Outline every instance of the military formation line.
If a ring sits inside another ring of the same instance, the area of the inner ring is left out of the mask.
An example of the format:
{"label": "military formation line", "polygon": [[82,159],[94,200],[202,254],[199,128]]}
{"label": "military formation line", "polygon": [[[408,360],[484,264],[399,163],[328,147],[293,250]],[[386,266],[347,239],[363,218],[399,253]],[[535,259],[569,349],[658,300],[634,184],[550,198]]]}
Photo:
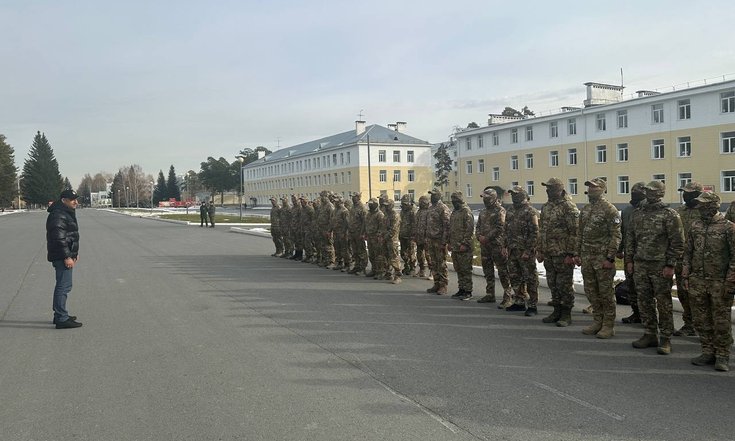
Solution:
{"label": "military formation line", "polygon": [[[588,202],[580,211],[564,189],[560,178],[551,178],[543,184],[549,198],[540,211],[531,206],[525,189],[516,186],[507,191],[513,203],[506,210],[495,187],[486,187],[481,195],[485,207],[476,221],[461,192],[451,193],[452,211],[442,201],[440,190],[433,189],[418,199],[418,210],[407,194],[401,198],[398,212],[389,197],[371,198],[366,207],[359,192],[346,199],[325,190],[314,201],[301,197],[271,199],[271,233],[276,250],[273,256],[311,263],[324,268],[400,283],[402,276],[420,277],[434,282],[426,292],[448,296],[447,256],[451,257],[458,279],[458,291],[450,297],[466,301],[473,297],[472,266],[477,238],[486,285],[480,303],[498,303],[498,308],[532,317],[538,314],[538,275],[535,262],[544,262],[553,312],[541,321],[561,327],[571,326],[574,302],[573,275],[575,266],[581,266],[585,294],[590,303],[594,321],[581,332],[604,340],[615,336],[616,311],[614,285],[616,258],[623,260],[633,313],[622,322],[643,324],[644,334],[631,344],[637,349],[654,348],[662,355],[671,354],[671,336],[700,336],[701,354],[690,361],[697,366],[713,365],[717,371],[728,371],[732,336],[731,310],[735,293],[735,202],[724,216],[720,211],[721,199],[694,181],[679,189],[685,203],[673,210],[661,201],[666,191],[663,181],[639,182],[632,187],[630,204],[621,212],[605,198],[606,182],[597,178],[586,182]],[[674,330],[672,292],[674,280],[683,310],[684,327]],[[503,289],[502,300],[495,297],[495,269]]]}

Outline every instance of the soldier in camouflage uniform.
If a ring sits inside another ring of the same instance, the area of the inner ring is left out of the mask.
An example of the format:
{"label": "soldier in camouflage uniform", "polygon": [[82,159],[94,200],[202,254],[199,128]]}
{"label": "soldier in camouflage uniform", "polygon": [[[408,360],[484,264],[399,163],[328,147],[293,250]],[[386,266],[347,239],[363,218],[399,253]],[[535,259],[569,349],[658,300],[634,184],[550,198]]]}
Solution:
{"label": "soldier in camouflage uniform", "polygon": [[614,336],[614,325],[616,314],[615,292],[613,284],[615,273],[615,258],[621,239],[621,220],[617,208],[605,199],[606,181],[600,178],[596,178],[586,182],[589,203],[582,209],[579,220],[579,231],[578,244],[574,262],[581,265],[584,282],[584,288],[585,294],[593,307],[593,324],[583,329],[583,333],[587,335],[594,335],[598,338],[606,339]]}
{"label": "soldier in camouflage uniform", "polygon": [[728,208],[724,216],[726,220],[730,221],[731,222],[735,222],[735,201],[733,201]]}
{"label": "soldier in camouflage uniform", "polygon": [[335,263],[335,254],[332,235],[330,231],[330,225],[332,214],[334,210],[334,206],[329,199],[329,191],[322,191],[320,194],[320,206],[317,218],[317,227],[320,237],[321,259],[318,266],[325,268]]}
{"label": "soldier in camouflage uniform", "polygon": [[713,193],[702,193],[696,199],[701,215],[700,220],[695,221],[689,229],[685,248],[683,268],[683,283],[689,291],[694,319],[694,325],[700,336],[701,355],[691,360],[693,364],[701,366],[714,364],[717,371],[728,371],[730,350],[733,343],[731,310],[735,293],[735,225],[729,221],[719,212],[720,197]]}
{"label": "soldier in camouflage uniform", "polygon": [[384,208],[384,219],[383,228],[380,235],[383,241],[386,260],[385,278],[392,281],[393,284],[401,284],[401,270],[399,250],[399,236],[401,219],[394,209],[394,201],[386,197],[380,201]]}
{"label": "soldier in camouflage uniform", "polygon": [[312,260],[312,264],[319,265],[317,264],[321,263],[323,251],[322,249],[323,245],[322,238],[323,236],[319,226],[318,220],[319,216],[319,212],[321,208],[321,197],[317,197],[312,201],[312,205],[314,209],[314,220],[312,226],[312,235],[314,246],[314,257]]}
{"label": "soldier in camouflage uniform", "polygon": [[[675,209],[681,218],[686,249],[686,240],[689,230],[694,222],[700,219],[700,211],[694,207],[698,204],[695,200],[702,192],[703,188],[701,184],[695,181],[691,181],[678,190],[681,192],[684,203]],[[677,290],[677,295],[683,310],[682,318],[685,324],[673,333],[674,336],[695,336],[696,332],[693,325],[692,312],[689,297],[689,293],[682,282],[682,264],[680,261],[675,270],[675,279]]]}
{"label": "soldier in camouflage uniform", "polygon": [[334,200],[335,207],[330,220],[330,230],[333,237],[335,252],[335,264],[329,267],[334,270],[345,270],[349,269],[350,259],[348,249],[348,235],[349,215],[348,210],[344,207],[344,203],[342,198],[338,196]]}
{"label": "soldier in camouflage uniform", "polygon": [[303,262],[308,263],[312,263],[315,257],[314,242],[314,237],[315,211],[311,202],[306,200],[303,196],[300,200],[301,206],[301,220],[302,224],[301,226],[303,233]]}
{"label": "soldier in camouflage uniform", "polygon": [[427,293],[435,293],[439,295],[447,295],[448,274],[446,261],[447,253],[447,249],[449,238],[449,224],[450,212],[448,208],[441,200],[441,193],[437,188],[428,193],[430,193],[431,206],[428,211],[426,233],[428,248],[430,256],[431,271],[434,281],[434,287],[427,289]]}
{"label": "soldier in camouflage uniform", "polygon": [[416,251],[415,234],[414,230],[416,221],[416,210],[408,194],[401,196],[400,228],[399,235],[401,260],[402,259],[404,264],[403,274],[407,275],[411,275],[415,274],[416,262]]}
{"label": "soldier in camouflage uniform", "polygon": [[486,295],[478,300],[478,303],[496,303],[495,290],[495,267],[497,267],[499,279],[504,290],[503,301],[498,307],[504,309],[512,304],[511,296],[512,292],[507,263],[507,256],[503,255],[501,251],[505,246],[506,211],[498,198],[496,190],[489,186],[483,190],[482,197],[485,208],[479,214],[475,233],[480,244],[481,258],[484,276],[486,280]]}
{"label": "soldier in camouflage uniform", "polygon": [[365,227],[368,245],[368,254],[371,267],[370,272],[366,273],[367,277],[379,278],[383,276],[385,269],[385,257],[383,251],[383,243],[380,235],[384,222],[384,214],[379,208],[379,203],[377,199],[371,198],[368,202],[368,210],[365,222]]}
{"label": "soldier in camouflage uniform", "polygon": [[562,181],[558,178],[554,177],[541,184],[546,187],[548,202],[543,205],[540,213],[539,222],[540,235],[537,250],[537,260],[544,264],[548,286],[551,292],[551,305],[554,311],[542,320],[545,323],[555,323],[561,327],[569,326],[571,322],[571,313],[574,303],[573,274],[574,270],[574,257],[577,252],[577,240],[579,217],[579,211],[564,189]]}
{"label": "soldier in camouflage uniform", "polygon": [[472,292],[473,286],[472,275],[474,243],[473,239],[474,227],[474,217],[471,210],[464,199],[463,193],[458,191],[451,194],[451,201],[453,210],[450,216],[449,229],[449,240],[448,244],[451,250],[451,254],[453,266],[458,278],[458,292],[451,297],[453,298],[466,301],[472,298]]}
{"label": "soldier in camouflage uniform", "polygon": [[513,204],[506,212],[506,246],[502,251],[504,255],[508,256],[508,266],[513,292],[513,304],[507,307],[505,311],[525,311],[525,316],[533,316],[537,315],[538,289],[538,276],[536,268],[535,254],[539,234],[538,211],[529,205],[529,197],[526,191],[518,186],[516,186],[507,191],[511,196]]}
{"label": "soldier in camouflage uniform", "polygon": [[291,209],[287,197],[282,197],[281,200],[282,203],[280,213],[280,223],[284,246],[284,252],[281,257],[284,258],[289,258],[293,255],[294,249],[294,245],[291,236]]}
{"label": "soldier in camouflage uniform", "polygon": [[[636,182],[631,189],[631,197],[630,204],[623,209],[621,213],[621,227],[622,239],[617,254],[617,258],[624,259],[624,253],[626,236],[631,224],[633,211],[639,206],[641,202],[645,200],[645,182]],[[629,273],[625,269],[625,275],[629,296],[630,303],[632,311],[631,315],[622,319],[622,322],[628,324],[639,324],[641,321],[638,306],[638,298],[633,275]]]}
{"label": "soldier in camouflage uniform", "polygon": [[420,271],[414,275],[417,277],[426,278],[430,280],[434,280],[429,269],[427,277],[427,268],[431,268],[430,257],[428,250],[427,239],[426,234],[430,200],[428,196],[422,195],[419,199],[419,207],[416,213],[414,231],[414,240],[416,244],[417,254],[417,263]]}
{"label": "soldier in camouflage uniform", "polygon": [[349,214],[351,210],[353,205],[350,197],[343,198],[343,202],[344,206],[347,211],[348,215],[348,232],[345,253],[345,258],[344,267],[341,272],[349,272],[349,271],[353,264],[353,257],[352,244],[349,238]]}
{"label": "soldier in camouflage uniform", "polygon": [[642,348],[658,346],[657,352],[663,356],[671,353],[671,336],[673,332],[673,314],[671,290],[675,268],[682,257],[684,245],[683,228],[679,215],[661,201],[665,193],[665,184],[660,181],[651,181],[645,186],[646,200],[633,213],[630,231],[626,233],[625,262],[627,271],[633,274],[638,295],[638,301],[641,318],[645,328],[644,336],[632,343],[635,348]]}
{"label": "soldier in camouflage uniform", "polygon": [[352,194],[352,199],[353,205],[349,212],[349,239],[352,256],[354,259],[354,267],[348,272],[355,275],[366,270],[367,264],[367,252],[365,244],[366,236],[365,228],[366,210],[364,205],[361,201],[361,193]]}
{"label": "soldier in camouflage uniform", "polygon": [[278,206],[277,199],[271,196],[270,200],[272,207],[270,213],[270,219],[271,227],[270,231],[276,250],[271,256],[276,257],[280,257],[283,253],[283,244],[282,235],[280,227],[280,207]]}
{"label": "soldier in camouflage uniform", "polygon": [[295,251],[294,255],[289,259],[293,260],[301,260],[303,257],[303,235],[301,213],[301,206],[296,195],[291,195],[292,204],[291,213],[291,236]]}

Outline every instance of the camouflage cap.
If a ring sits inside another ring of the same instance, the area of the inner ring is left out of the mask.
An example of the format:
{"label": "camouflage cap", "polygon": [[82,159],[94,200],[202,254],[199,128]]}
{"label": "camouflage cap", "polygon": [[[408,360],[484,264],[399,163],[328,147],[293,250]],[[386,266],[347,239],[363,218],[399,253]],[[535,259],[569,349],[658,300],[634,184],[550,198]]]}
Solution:
{"label": "camouflage cap", "polygon": [[543,187],[544,186],[557,187],[563,187],[563,183],[562,183],[561,179],[560,179],[556,177],[550,177],[547,182],[542,182]]}
{"label": "camouflage cap", "polygon": [[277,203],[277,199],[274,197],[270,197],[271,198],[268,200],[272,201],[276,201]]}
{"label": "camouflage cap", "polygon": [[485,197],[490,197],[497,196],[497,192],[494,188],[490,187],[486,187],[483,191],[482,195],[480,196]]}
{"label": "camouflage cap", "polygon": [[683,192],[702,192],[703,190],[703,186],[699,183],[695,181],[690,181],[684,186],[678,189],[678,191]]}
{"label": "camouflage cap", "polygon": [[514,186],[506,191],[509,192],[507,193],[514,194],[514,193],[521,194],[527,194],[525,190],[522,187],[518,186]]}
{"label": "camouflage cap", "polygon": [[392,202],[392,199],[388,198],[386,195],[382,195],[379,200],[380,204],[383,205],[388,205],[389,202]]}
{"label": "camouflage cap", "polygon": [[406,194],[401,197],[401,203],[410,203],[411,201],[410,195]]}
{"label": "camouflage cap", "polygon": [[694,199],[696,201],[700,204],[710,204],[720,206],[721,200],[719,196],[713,192],[704,192]]}
{"label": "camouflage cap", "polygon": [[427,193],[432,194],[440,195],[441,197],[441,191],[438,189],[434,188]]}
{"label": "camouflage cap", "polygon": [[663,182],[656,180],[652,180],[654,181],[650,181],[644,188],[647,190],[664,191],[665,191],[665,185]]}
{"label": "camouflage cap", "polygon": [[378,199],[374,198],[370,198],[368,201],[368,204],[378,204]]}
{"label": "camouflage cap", "polygon": [[600,178],[594,178],[588,181],[585,181],[584,185],[590,187],[590,186],[594,187],[598,187],[604,189],[608,188],[607,187],[607,183],[604,179]]}
{"label": "camouflage cap", "polygon": [[318,194],[322,197],[326,197],[329,196],[329,192],[327,190],[323,190]]}
{"label": "camouflage cap", "polygon": [[462,201],[464,200],[464,196],[462,192],[460,191],[456,191],[451,194],[451,199],[456,200]]}
{"label": "camouflage cap", "polygon": [[638,182],[633,185],[631,189],[631,193],[644,193],[646,184],[645,182]]}

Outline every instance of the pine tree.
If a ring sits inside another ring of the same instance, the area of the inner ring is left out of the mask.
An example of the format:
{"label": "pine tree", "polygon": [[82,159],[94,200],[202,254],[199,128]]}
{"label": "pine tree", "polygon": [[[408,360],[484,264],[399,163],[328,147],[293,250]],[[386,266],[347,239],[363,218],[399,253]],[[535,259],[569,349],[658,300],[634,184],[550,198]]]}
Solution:
{"label": "pine tree", "polygon": [[68,178],[69,177],[64,177],[63,185],[63,189],[66,190],[72,190],[73,188],[71,183]]}
{"label": "pine tree", "polygon": [[6,143],[6,137],[0,133],[0,207],[11,206],[17,195],[17,169],[14,160],[14,149],[10,145]]}
{"label": "pine tree", "polygon": [[444,143],[442,143],[437,150],[434,156],[437,160],[435,166],[436,169],[435,174],[436,178],[435,185],[443,189],[449,182],[449,176],[452,169],[452,160],[448,152],[448,146]]}
{"label": "pine tree", "polygon": [[50,201],[57,199],[64,186],[64,182],[59,172],[59,167],[51,146],[44,134],[39,131],[35,136],[27,158],[24,164],[23,171],[23,179],[21,182],[21,191],[23,199],[29,203],[46,205]]}
{"label": "pine tree", "polygon": [[166,182],[163,172],[159,169],[159,174],[157,179],[157,183],[154,189],[153,196],[153,202],[154,206],[158,204],[158,202],[163,201],[168,201],[168,196]]}
{"label": "pine tree", "polygon": [[171,165],[169,170],[168,177],[166,184],[167,188],[167,197],[170,199],[175,199],[179,201],[181,200],[181,194],[176,175],[175,170],[173,165]]}

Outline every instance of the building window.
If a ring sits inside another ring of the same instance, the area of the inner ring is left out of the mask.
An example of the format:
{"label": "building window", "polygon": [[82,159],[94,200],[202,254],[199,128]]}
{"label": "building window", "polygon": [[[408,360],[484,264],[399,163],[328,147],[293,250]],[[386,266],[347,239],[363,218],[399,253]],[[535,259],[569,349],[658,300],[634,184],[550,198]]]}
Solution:
{"label": "building window", "polygon": [[380,170],[379,173],[379,182],[387,182],[387,174],[386,170]]}
{"label": "building window", "polygon": [[722,152],[727,154],[731,153],[735,153],[735,132],[722,132],[721,137]]}
{"label": "building window", "polygon": [[526,129],[526,141],[533,141],[533,126],[527,126]]}
{"label": "building window", "polygon": [[627,176],[618,176],[618,194],[629,194],[630,192],[629,181],[629,177]]}
{"label": "building window", "polygon": [[678,157],[691,157],[691,137],[688,136],[684,137],[677,137],[678,149]]}
{"label": "building window", "polygon": [[[334,184],[336,185],[338,182],[338,174],[336,173],[334,173]],[[292,185],[293,187],[293,183],[292,181]]]}
{"label": "building window", "polygon": [[347,152],[347,164],[350,164],[351,162],[351,153],[349,152]]}
{"label": "building window", "polygon": [[467,183],[466,186],[466,197],[471,198],[472,196],[472,185],[469,183]]}
{"label": "building window", "polygon": [[495,181],[499,181],[500,179],[500,171],[499,167],[493,167],[493,173],[492,180]]}
{"label": "building window", "polygon": [[466,150],[472,150],[471,138],[469,136],[466,140]]}
{"label": "building window", "polygon": [[596,127],[597,131],[606,131],[606,116],[603,112],[602,114],[597,114],[596,117]]}
{"label": "building window", "polygon": [[517,155],[513,155],[512,157],[511,155],[510,165],[510,169],[513,170],[518,170],[519,168],[518,157]]}
{"label": "building window", "polygon": [[517,185],[519,184],[518,181],[515,181],[511,182],[511,187],[519,186]]}
{"label": "building window", "polygon": [[340,153],[340,164],[343,165],[344,165],[344,153]]}
{"label": "building window", "polygon": [[473,161],[466,161],[466,173],[468,174],[472,174],[473,169],[472,162]]}
{"label": "building window", "polygon": [[557,138],[558,136],[558,122],[551,122],[550,125],[550,137],[553,138]]}
{"label": "building window", "polygon": [[569,178],[568,181],[568,187],[570,195],[577,195],[578,193],[578,186],[577,179],[575,178]]}
{"label": "building window", "polygon": [[406,158],[407,162],[412,163],[414,162],[414,151],[410,150],[408,151],[407,152],[407,156]]}
{"label": "building window", "polygon": [[400,162],[400,151],[396,150],[394,150],[393,153],[393,162]]}
{"label": "building window", "polygon": [[550,167],[558,167],[559,165],[559,155],[558,151],[550,151],[549,158]]}
{"label": "building window", "polygon": [[652,177],[653,180],[657,180],[662,182],[664,185],[666,182],[665,174],[653,174]]}
{"label": "building window", "polygon": [[722,113],[730,113],[735,112],[735,91],[721,93],[721,109]]}
{"label": "building window", "polygon": [[411,189],[407,190],[407,192],[409,196],[409,198],[413,203],[415,200],[415,190]]}
{"label": "building window", "polygon": [[401,190],[394,190],[394,201],[396,202],[400,201],[401,197]]}
{"label": "building window", "polygon": [[617,111],[617,127],[620,128],[627,128],[628,126],[628,117],[627,110],[621,110]]}
{"label": "building window", "polygon": [[663,123],[664,121],[664,113],[663,104],[655,104],[651,106],[652,112],[652,121],[654,124]]}
{"label": "building window", "polygon": [[386,162],[386,151],[384,150],[379,150],[378,153],[378,162]]}
{"label": "building window", "polygon": [[393,182],[400,182],[401,180],[401,171],[399,170],[394,170],[393,177]]}
{"label": "building window", "polygon": [[484,173],[485,171],[485,163],[484,159],[478,159],[478,173]]}
{"label": "building window", "polygon": [[730,170],[721,172],[722,180],[722,192],[735,192],[735,170]]}
{"label": "building window", "polygon": [[576,122],[576,118],[570,118],[572,119],[568,119],[567,124],[568,122],[568,135],[576,135],[577,133]]}
{"label": "building window", "polygon": [[479,135],[477,139],[478,144],[478,148],[484,148],[484,144],[483,137],[482,135]]}
{"label": "building window", "polygon": [[620,162],[627,162],[628,160],[628,144],[626,143],[620,143],[622,144],[617,144],[617,161]]}
{"label": "building window", "polygon": [[341,184],[345,184],[345,173],[343,172],[341,172],[340,178],[340,182]]}
{"label": "building window", "polygon": [[499,137],[497,132],[493,132],[492,135],[492,145],[494,146],[498,146],[499,144]]}
{"label": "building window", "polygon": [[511,129],[511,143],[517,143],[518,141],[518,131],[515,127],[514,129]]}
{"label": "building window", "polygon": [[525,155],[525,163],[526,169],[533,169],[533,154],[531,153]]}
{"label": "building window", "polygon": [[691,107],[689,99],[678,100],[678,118],[681,120],[686,120],[691,119]]}
{"label": "building window", "polygon": [[534,181],[526,181],[526,190],[529,196],[534,196]]}
{"label": "building window", "polygon": [[387,198],[387,190],[380,190],[380,198]]}
{"label": "building window", "polygon": [[606,145],[600,145],[596,147],[596,162],[599,163],[606,163],[607,161],[606,149]]}
{"label": "building window", "polygon": [[577,149],[575,148],[572,148],[568,149],[568,165],[577,165]]}
{"label": "building window", "polygon": [[351,182],[351,173],[349,170],[347,173],[347,183],[350,184]]}
{"label": "building window", "polygon": [[684,173],[679,173],[678,176],[679,188],[682,188],[692,181],[692,174],[689,172],[682,172]]}
{"label": "building window", "polygon": [[652,141],[652,159],[664,159],[665,155],[664,148],[664,140],[662,139],[657,139]]}
{"label": "building window", "polygon": [[407,174],[408,176],[408,182],[414,182],[415,180],[415,171],[413,170],[408,170]]}

